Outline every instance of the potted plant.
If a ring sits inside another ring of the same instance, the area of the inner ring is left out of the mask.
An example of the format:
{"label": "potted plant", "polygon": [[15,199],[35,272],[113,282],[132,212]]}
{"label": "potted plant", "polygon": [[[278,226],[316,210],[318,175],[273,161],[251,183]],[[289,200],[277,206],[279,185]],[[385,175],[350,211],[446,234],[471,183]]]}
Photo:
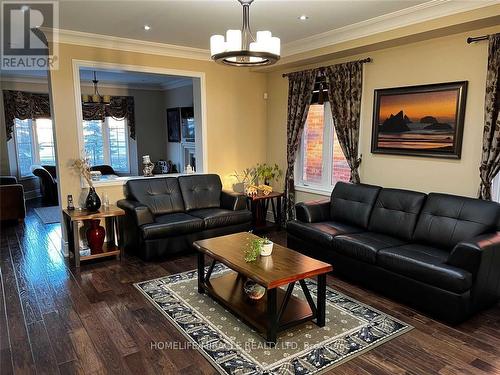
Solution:
{"label": "potted plant", "polygon": [[273,246],[273,242],[268,239],[269,238],[263,237],[262,239],[260,255],[263,256],[269,256],[272,254]]}
{"label": "potted plant", "polygon": [[257,164],[254,175],[256,180],[263,181],[265,185],[270,185],[271,182],[276,181],[283,175],[283,172],[276,163],[272,166],[265,163],[263,164]]}

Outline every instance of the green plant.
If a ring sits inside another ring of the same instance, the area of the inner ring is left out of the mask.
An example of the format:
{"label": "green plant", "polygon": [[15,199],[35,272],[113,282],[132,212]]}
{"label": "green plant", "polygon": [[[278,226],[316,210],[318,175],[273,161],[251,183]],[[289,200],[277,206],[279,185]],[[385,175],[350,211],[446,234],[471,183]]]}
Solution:
{"label": "green plant", "polygon": [[255,179],[257,179],[262,183],[270,183],[276,180],[277,181],[283,174],[283,172],[276,163],[272,166],[265,163],[263,164],[258,164],[255,168]]}
{"label": "green plant", "polygon": [[247,262],[254,262],[260,255],[263,243],[264,243],[264,239],[259,238],[257,239],[253,239],[249,241],[246,245],[245,250],[244,260]]}

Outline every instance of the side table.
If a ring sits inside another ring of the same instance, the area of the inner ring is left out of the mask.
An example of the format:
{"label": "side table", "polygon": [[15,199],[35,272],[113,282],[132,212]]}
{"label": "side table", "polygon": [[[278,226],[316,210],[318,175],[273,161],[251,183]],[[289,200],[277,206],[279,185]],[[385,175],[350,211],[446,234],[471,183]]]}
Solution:
{"label": "side table", "polygon": [[261,193],[254,196],[247,196],[247,207],[251,210],[253,218],[253,225],[255,229],[262,228],[266,226],[266,218],[269,207],[269,204],[271,204],[274,222],[276,227],[280,227],[282,220],[281,208],[283,193],[272,191],[269,195],[265,195]]}
{"label": "side table", "polygon": [[[74,262],[76,267],[80,267],[80,262],[93,259],[115,256],[120,259],[122,249],[122,245],[120,239],[119,217],[125,215],[125,211],[113,205],[104,208],[103,206],[98,212],[90,212],[86,210],[73,210],[63,209],[64,224],[65,224],[68,237],[69,251],[73,256]],[[105,242],[101,253],[86,255],[80,255],[80,245],[79,223],[88,220],[95,220],[97,219],[105,219],[105,225],[107,242]]]}

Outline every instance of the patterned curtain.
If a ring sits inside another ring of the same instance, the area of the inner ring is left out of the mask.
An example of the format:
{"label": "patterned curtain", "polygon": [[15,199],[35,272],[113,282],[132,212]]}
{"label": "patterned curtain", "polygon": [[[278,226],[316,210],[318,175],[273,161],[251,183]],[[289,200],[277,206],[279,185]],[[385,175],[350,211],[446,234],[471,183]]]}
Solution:
{"label": "patterned curtain", "polygon": [[483,140],[482,161],[480,167],[480,174],[481,182],[479,195],[481,199],[491,200],[491,186],[494,178],[500,170],[500,118],[499,114],[500,102],[500,82],[499,78],[500,72],[500,34],[489,35],[488,68],[486,82],[485,109],[485,120],[483,136]]}
{"label": "patterned curtain", "polygon": [[104,121],[106,117],[111,117],[117,120],[125,118],[127,119],[127,123],[129,128],[130,138],[135,139],[135,121],[134,98],[130,96],[112,96],[111,101],[109,106],[104,106],[101,104],[87,103],[82,106],[83,120],[99,120]]}
{"label": "patterned curtain", "polygon": [[5,90],[3,91],[4,103],[4,107],[6,127],[6,133],[7,141],[11,140],[15,122],[16,117],[21,120],[43,118],[51,118],[49,94],[43,94],[19,91]]}
{"label": "patterned curtain", "polygon": [[318,72],[317,68],[312,70],[303,71],[288,74],[289,83],[288,98],[287,137],[287,165],[285,179],[283,214],[285,221],[291,220],[295,218],[295,212],[294,208],[295,202],[295,192],[294,169],[297,153],[301,140],[302,132],[307,119],[308,112],[312,97],[315,82]]}
{"label": "patterned curtain", "polygon": [[358,152],[362,87],[362,76],[363,62],[359,61],[350,62],[331,66],[325,68],[325,74],[327,78],[328,86],[328,94],[334,125],[339,142],[351,170],[350,182],[359,183],[360,179],[358,169],[362,159],[358,157]]}

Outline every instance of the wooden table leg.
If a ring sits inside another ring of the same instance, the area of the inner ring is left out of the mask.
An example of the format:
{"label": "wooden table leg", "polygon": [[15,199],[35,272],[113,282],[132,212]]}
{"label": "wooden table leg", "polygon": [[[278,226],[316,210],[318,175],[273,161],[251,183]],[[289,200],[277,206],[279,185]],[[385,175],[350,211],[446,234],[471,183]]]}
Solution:
{"label": "wooden table leg", "polygon": [[123,251],[122,247],[120,230],[119,223],[119,218],[114,216],[112,226],[113,226],[116,240],[115,244],[119,250],[119,254],[117,255],[117,259],[121,260]]}
{"label": "wooden table leg", "polygon": [[198,293],[204,293],[204,289],[203,286],[205,278],[204,269],[204,264],[205,262],[204,255],[205,254],[198,250]]}
{"label": "wooden table leg", "polygon": [[277,198],[277,203],[276,201],[277,209],[277,225],[280,226],[282,225],[282,197],[280,196],[278,197]]}
{"label": "wooden table leg", "polygon": [[325,327],[326,301],[326,273],[324,274],[318,275],[317,280],[317,322],[316,324],[320,327]]}
{"label": "wooden table leg", "polygon": [[277,288],[267,289],[267,315],[269,324],[266,335],[266,339],[267,343],[272,344],[276,344],[277,338],[277,331],[279,322],[277,320]]}
{"label": "wooden table leg", "polygon": [[80,267],[80,243],[79,238],[80,240],[79,231],[79,221],[73,221],[72,223],[73,239],[73,249],[74,255],[75,267]]}

